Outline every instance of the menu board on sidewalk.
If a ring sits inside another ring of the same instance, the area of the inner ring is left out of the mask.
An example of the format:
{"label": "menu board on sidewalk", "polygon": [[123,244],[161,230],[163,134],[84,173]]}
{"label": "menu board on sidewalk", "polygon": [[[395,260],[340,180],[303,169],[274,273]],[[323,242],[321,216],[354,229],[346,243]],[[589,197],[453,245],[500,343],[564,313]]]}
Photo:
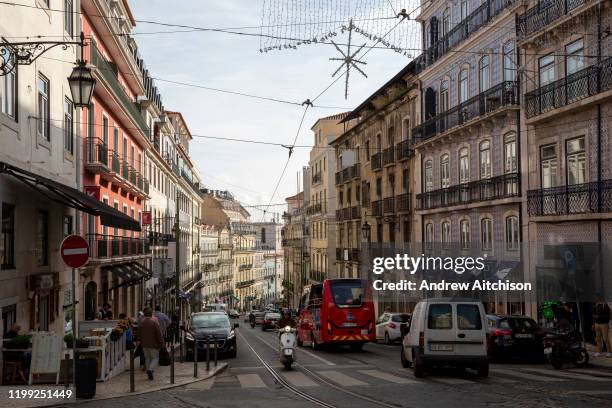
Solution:
{"label": "menu board on sidewalk", "polygon": [[56,373],[56,383],[58,383],[61,364],[61,355],[63,344],[63,340],[60,335],[52,332],[34,332],[32,338],[32,352],[29,381],[29,384],[32,385],[33,374],[52,373]]}

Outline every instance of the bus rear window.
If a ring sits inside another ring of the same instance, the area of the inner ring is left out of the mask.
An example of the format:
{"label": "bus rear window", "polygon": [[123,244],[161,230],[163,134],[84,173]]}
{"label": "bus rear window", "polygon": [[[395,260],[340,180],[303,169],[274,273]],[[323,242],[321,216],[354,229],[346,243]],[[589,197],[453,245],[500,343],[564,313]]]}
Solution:
{"label": "bus rear window", "polygon": [[331,291],[334,301],[337,306],[360,306],[364,300],[364,289],[360,280],[351,280],[347,281],[337,281],[331,283]]}

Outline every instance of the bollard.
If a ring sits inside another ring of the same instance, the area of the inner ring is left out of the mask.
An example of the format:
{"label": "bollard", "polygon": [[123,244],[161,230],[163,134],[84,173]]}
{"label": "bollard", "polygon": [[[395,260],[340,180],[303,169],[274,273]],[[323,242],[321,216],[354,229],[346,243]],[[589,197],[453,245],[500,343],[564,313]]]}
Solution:
{"label": "bollard", "polygon": [[197,378],[198,376],[198,340],[197,340],[194,335],[194,378]]}
{"label": "bollard", "polygon": [[215,369],[217,367],[218,359],[218,342],[216,341],[214,341],[214,365]]}
{"label": "bollard", "polygon": [[175,382],[175,377],[174,379],[175,373],[175,368],[174,364],[175,360],[174,352],[175,354],[174,343],[172,343],[170,347],[171,349],[171,356],[170,354],[171,359],[170,374],[170,378],[171,384],[174,384]]}
{"label": "bollard", "polygon": [[71,366],[70,365],[69,353],[66,353],[65,356],[65,388],[68,389],[69,387],[70,382],[69,379],[69,370]]}
{"label": "bollard", "polygon": [[206,356],[206,369],[208,373],[210,370],[210,342],[211,336],[209,335],[207,339]]}
{"label": "bollard", "polygon": [[135,390],[134,371],[134,350],[130,348],[129,352],[130,364],[130,392],[134,392]]}

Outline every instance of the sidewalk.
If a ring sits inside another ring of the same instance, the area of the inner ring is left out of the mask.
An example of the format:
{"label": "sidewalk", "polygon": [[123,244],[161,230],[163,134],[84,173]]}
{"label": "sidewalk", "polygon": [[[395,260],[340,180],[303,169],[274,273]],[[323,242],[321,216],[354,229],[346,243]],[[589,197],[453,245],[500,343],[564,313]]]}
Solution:
{"label": "sidewalk", "polygon": [[142,371],[138,365],[138,359],[135,359],[135,392],[130,394],[130,375],[129,370],[122,373],[105,382],[96,382],[96,396],[91,399],[74,399],[74,390],[72,386],[73,395],[71,399],[50,398],[10,399],[10,390],[56,390],[61,391],[65,389],[62,383],[58,386],[53,384],[47,385],[36,385],[30,386],[18,385],[0,386],[0,407],[9,407],[13,408],[51,406],[71,404],[142,394],[185,385],[210,378],[227,368],[227,363],[219,361],[217,368],[212,361],[210,373],[206,371],[206,361],[198,361],[198,379],[194,378],[194,362],[175,363],[175,384],[170,384],[170,366],[158,367],[155,371],[155,376],[153,381],[148,380],[146,372]]}
{"label": "sidewalk", "polygon": [[604,352],[601,356],[595,357],[594,354],[596,351],[596,347],[588,342],[586,347],[589,353],[589,364],[596,366],[603,367],[612,368],[612,358],[606,357]]}

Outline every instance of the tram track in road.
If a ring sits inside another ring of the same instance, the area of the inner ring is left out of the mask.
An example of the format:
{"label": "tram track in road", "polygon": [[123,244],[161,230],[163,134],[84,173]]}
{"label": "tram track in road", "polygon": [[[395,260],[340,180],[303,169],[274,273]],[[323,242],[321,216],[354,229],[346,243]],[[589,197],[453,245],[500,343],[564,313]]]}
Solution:
{"label": "tram track in road", "polygon": [[[405,405],[394,404],[376,399],[367,396],[347,389],[337,385],[313,371],[298,363],[294,363],[294,366],[314,380],[335,390],[363,401],[366,401],[380,407],[391,408],[405,407]],[[297,388],[287,382],[282,375],[278,373],[257,354],[252,346],[246,339],[244,335],[241,335],[243,339],[268,370],[278,382],[284,385],[286,382],[289,386],[288,388],[292,391]],[[276,347],[257,335],[254,336],[268,347],[275,351],[278,351]],[[302,391],[298,389],[300,393],[308,395]],[[327,403],[323,402],[329,406],[334,406]],[[276,377],[280,377],[281,381]]]}

